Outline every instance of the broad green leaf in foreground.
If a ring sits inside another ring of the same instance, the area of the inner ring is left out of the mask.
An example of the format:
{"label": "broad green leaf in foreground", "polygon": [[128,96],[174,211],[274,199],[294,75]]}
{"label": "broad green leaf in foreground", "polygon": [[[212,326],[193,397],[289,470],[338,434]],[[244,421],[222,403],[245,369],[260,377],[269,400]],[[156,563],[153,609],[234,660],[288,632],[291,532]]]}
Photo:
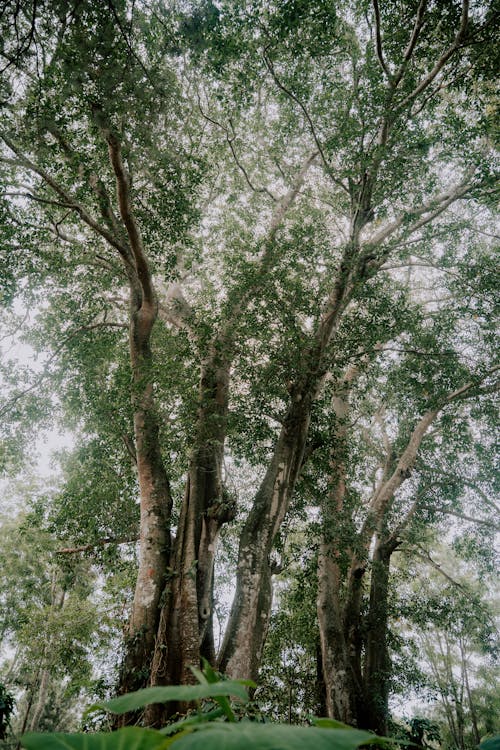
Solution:
{"label": "broad green leaf in foreground", "polygon": [[153,703],[164,703],[170,701],[192,701],[204,698],[214,698],[220,696],[234,696],[245,702],[249,699],[246,689],[239,681],[226,681],[215,684],[207,684],[155,687],[148,688],[117,697],[109,701],[94,704],[87,711],[103,709],[113,713],[120,714],[137,710]]}
{"label": "broad green leaf in foreground", "polygon": [[479,746],[480,750],[500,750],[500,734],[499,734],[483,739]]}
{"label": "broad green leaf in foreground", "polygon": [[38,733],[28,733],[22,737],[22,747],[26,750],[162,750],[168,746],[168,740],[163,735],[156,731],[137,727],[126,727],[115,732],[90,734]]}
{"label": "broad green leaf in foreground", "polygon": [[354,729],[323,729],[315,727],[302,727],[273,724],[260,724],[252,722],[242,722],[233,724],[213,724],[191,734],[183,736],[175,744],[175,749],[181,750],[354,750],[362,744],[377,744],[386,745],[387,741],[368,732]]}

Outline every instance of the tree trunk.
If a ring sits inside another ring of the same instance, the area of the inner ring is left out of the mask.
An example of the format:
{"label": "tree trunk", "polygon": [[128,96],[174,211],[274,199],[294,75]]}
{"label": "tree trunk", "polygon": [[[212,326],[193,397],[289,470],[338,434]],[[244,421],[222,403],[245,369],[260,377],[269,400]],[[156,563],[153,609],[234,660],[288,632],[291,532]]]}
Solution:
{"label": "tree trunk", "polygon": [[[166,586],[155,646],[150,685],[189,683],[194,680],[189,666],[200,666],[200,655],[215,663],[213,628],[213,571],[218,539],[222,525],[235,517],[235,505],[223,486],[222,467],[226,429],[229,374],[229,365],[214,354],[205,364],[201,375],[196,445],[191,458],[184,499],[172,556],[171,574]],[[186,707],[172,704],[167,711],[158,706],[147,709],[148,724],[158,724],[170,714]]]}
{"label": "tree trunk", "polygon": [[388,624],[388,604],[390,561],[393,548],[377,539],[372,562],[369,611],[367,619],[367,631],[365,651],[364,678],[364,690],[365,696],[363,713],[359,716],[359,727],[373,731],[384,736],[387,732],[389,686],[391,667],[387,644]]}
{"label": "tree trunk", "polygon": [[317,606],[322,658],[325,695],[325,707],[327,716],[351,724],[356,724],[356,700],[355,673],[352,668],[351,657],[345,632],[340,599],[340,578],[339,567],[332,554],[331,546],[322,541],[318,561],[318,593]]}
{"label": "tree trunk", "polygon": [[473,736],[475,744],[479,745],[481,739],[478,724],[478,720],[476,710],[471,691],[468,672],[466,649],[462,637],[459,642],[460,646],[463,673],[471,719]]}
{"label": "tree trunk", "polygon": [[141,308],[131,313],[130,332],[130,355],[133,377],[132,399],[134,415],[134,426],[140,499],[140,520],[139,561],[136,585],[125,645],[125,655],[120,674],[119,693],[131,692],[145,686],[149,680],[151,662],[159,619],[159,605],[170,555],[170,533],[169,529],[172,500],[168,480],[159,447],[159,427],[153,392],[150,336],[156,317],[155,311]]}
{"label": "tree trunk", "polygon": [[[353,550],[346,549],[342,537],[342,526],[346,518],[344,508],[346,490],[347,430],[350,390],[360,371],[359,365],[348,369],[338,387],[333,402],[335,421],[330,461],[330,490],[321,500],[322,530],[318,561],[318,581],[317,610],[323,666],[326,711],[328,716],[349,724],[356,724],[361,683],[361,650],[359,621],[364,568],[354,564]],[[345,569],[351,568],[347,583]]]}
{"label": "tree trunk", "polygon": [[[129,352],[132,375],[132,401],[137,469],[140,498],[139,567],[130,619],[125,639],[125,653],[120,675],[118,693],[133,691],[147,684],[159,617],[159,605],[170,555],[170,517],[172,505],[169,483],[161,455],[159,439],[159,426],[154,395],[151,338],[158,313],[158,303],[139,227],[136,221],[132,205],[131,178],[123,162],[120,140],[97,105],[93,109],[94,120],[108,146],[108,155],[116,180],[116,193],[122,225],[118,227],[118,221],[109,207],[103,212],[116,234],[112,244],[119,252],[129,283],[130,302],[129,311]],[[129,719],[122,716],[116,723],[123,724]]]}
{"label": "tree trunk", "polygon": [[252,509],[243,528],[239,546],[236,589],[229,621],[219,656],[219,669],[231,677],[256,679],[267,632],[272,598],[272,573],[270,555],[276,535],[284,518],[301,467],[310,417],[310,398],[298,398],[292,404],[283,425],[269,466],[256,495]]}
{"label": "tree trunk", "polygon": [[46,668],[42,670],[38,691],[37,701],[29,724],[29,731],[33,732],[37,731],[47,700],[50,675],[49,670]]}
{"label": "tree trunk", "polygon": [[231,677],[256,679],[267,633],[272,597],[272,574],[269,557],[277,534],[286,514],[303,462],[305,446],[310,424],[312,404],[322,388],[327,370],[325,354],[354,291],[357,271],[356,263],[359,247],[354,238],[344,248],[338,276],[331,293],[325,304],[312,342],[304,348],[302,373],[290,388],[290,403],[269,464],[240,537],[236,587],[228,625],[219,656],[219,668]]}

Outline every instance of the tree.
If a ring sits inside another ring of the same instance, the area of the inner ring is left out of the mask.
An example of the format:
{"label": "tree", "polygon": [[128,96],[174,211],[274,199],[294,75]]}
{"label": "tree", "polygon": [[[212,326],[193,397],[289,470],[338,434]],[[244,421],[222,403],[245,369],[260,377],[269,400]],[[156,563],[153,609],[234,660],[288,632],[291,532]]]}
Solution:
{"label": "tree", "polygon": [[47,724],[47,713],[54,710],[47,728],[56,729],[70,719],[76,728],[78,721],[73,707],[81,692],[93,693],[93,668],[101,651],[109,647],[115,629],[111,617],[98,609],[90,595],[94,586],[94,575],[87,560],[56,557],[57,541],[39,528],[40,514],[32,513],[2,524],[2,548],[0,552],[2,591],[0,599],[1,668],[2,680],[16,698],[16,708],[12,722],[13,732],[20,734],[26,730],[35,731]]}
{"label": "tree", "polygon": [[[14,388],[2,410],[23,422],[23,397],[58,385],[60,411],[73,415],[87,449],[97,434],[124,484],[125,504],[133,492],[131,473],[136,472],[140,504],[138,569],[119,690],[191,681],[190,666],[204,656],[230,676],[256,677],[269,624],[273,569],[270,557],[302,476],[319,449],[331,457],[329,488],[322,496],[323,534],[319,566],[336,568],[336,554],[349,556],[349,606],[359,611],[367,551],[375,536],[377,555],[371,578],[374,605],[383,602],[389,561],[400,530],[389,526],[389,515],[430,426],[467,393],[481,406],[494,386],[495,367],[489,315],[478,312],[479,356],[471,362],[459,343],[467,307],[437,302],[428,319],[421,277],[400,270],[421,263],[436,267],[435,288],[446,287],[441,276],[450,273],[475,296],[467,268],[472,262],[483,276],[490,261],[489,239],[474,219],[487,225],[492,199],[489,47],[495,17],[487,4],[470,9],[468,3],[383,5],[362,2],[269,4],[207,3],[180,10],[157,3],[140,8],[123,0],[102,4],[49,0],[41,7],[26,0],[2,17],[6,66],[2,163],[5,192],[5,253],[16,252],[18,267],[4,275],[6,294],[36,295],[41,309],[35,338],[52,348],[41,372],[25,388]],[[388,393],[403,404],[392,412],[400,424],[363,524],[339,544],[329,538],[343,515],[347,467],[344,444],[350,440],[346,416],[353,377],[369,392],[382,368],[389,368]],[[227,488],[224,463],[254,462],[261,475],[240,534],[235,595],[223,643],[216,656],[213,633],[214,559],[222,526],[234,519],[238,499]],[[351,682],[360,675],[338,665],[329,634],[340,633],[334,589],[321,589],[323,657],[329,711],[368,727],[382,727],[386,694],[369,715],[337,705],[332,685],[343,673]],[[418,340],[426,379],[436,378],[437,386],[425,394],[409,349]],[[373,637],[383,644],[385,614],[373,611]],[[358,645],[355,622],[348,617],[350,639],[340,659]],[[342,703],[351,703],[356,686],[341,685]],[[386,663],[372,664],[372,677],[388,670]]]}

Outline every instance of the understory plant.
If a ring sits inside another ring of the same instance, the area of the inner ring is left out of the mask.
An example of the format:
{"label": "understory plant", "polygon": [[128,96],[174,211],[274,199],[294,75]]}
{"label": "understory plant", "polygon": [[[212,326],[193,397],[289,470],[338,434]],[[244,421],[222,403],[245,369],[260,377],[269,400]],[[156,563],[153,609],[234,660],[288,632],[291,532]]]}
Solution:
{"label": "understory plant", "polygon": [[249,701],[247,688],[256,686],[249,680],[225,680],[205,662],[203,671],[192,668],[198,684],[147,688],[92,705],[86,712],[105,711],[115,715],[140,717],[140,713],[147,705],[165,703],[189,704],[195,707],[184,717],[159,729],[153,729],[140,726],[127,726],[111,732],[85,733],[27,733],[21,740],[24,750],[146,750],[163,750],[175,744],[175,750],[222,750],[236,750],[242,748],[250,750],[291,750],[355,750],[360,746],[370,744],[387,745],[389,741],[366,731],[355,729],[335,720],[311,718],[311,726],[294,726],[240,718],[242,705]]}

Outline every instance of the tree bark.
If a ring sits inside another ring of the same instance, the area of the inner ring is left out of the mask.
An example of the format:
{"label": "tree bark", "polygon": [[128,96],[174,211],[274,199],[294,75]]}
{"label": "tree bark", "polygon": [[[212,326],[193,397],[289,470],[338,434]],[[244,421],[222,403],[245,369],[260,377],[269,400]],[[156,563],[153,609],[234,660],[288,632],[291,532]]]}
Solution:
{"label": "tree bark", "polygon": [[[170,576],[165,588],[151,671],[150,685],[188,683],[194,680],[189,666],[200,666],[200,655],[215,663],[215,655],[213,628],[213,571],[218,539],[222,525],[234,518],[236,507],[223,486],[222,468],[227,422],[229,363],[213,349],[201,372],[196,437],[189,468],[184,499],[172,555]],[[167,715],[186,707],[172,704],[167,710],[154,706],[147,710],[147,723],[154,725],[161,723]]]}
{"label": "tree bark", "polygon": [[377,539],[372,560],[369,611],[367,619],[367,632],[365,650],[364,677],[364,706],[358,722],[359,726],[385,736],[387,732],[389,685],[391,673],[391,666],[387,643],[388,627],[388,606],[390,563],[391,556],[394,546]]}
{"label": "tree bark", "polygon": [[219,656],[219,669],[231,677],[256,679],[267,632],[272,598],[272,573],[270,555],[276,535],[284,518],[301,466],[310,417],[310,399],[299,399],[291,406],[282,428],[271,461],[257,493],[251,510],[242,531],[239,548],[236,589],[229,621]]}
{"label": "tree bark", "polygon": [[[130,299],[129,326],[129,350],[132,375],[132,404],[140,503],[139,565],[133,603],[125,641],[125,653],[119,680],[119,693],[133,691],[147,684],[159,617],[159,605],[170,555],[170,518],[172,501],[168,479],[161,454],[159,439],[159,425],[153,387],[153,360],[151,346],[151,336],[158,314],[158,304],[139,228],[136,222],[131,203],[131,182],[122,160],[121,145],[114,133],[104,127],[101,114],[97,109],[95,115],[108,146],[109,157],[116,179],[116,192],[121,217],[128,241],[120,252],[129,281]],[[128,717],[123,717],[118,723],[126,722]]]}

